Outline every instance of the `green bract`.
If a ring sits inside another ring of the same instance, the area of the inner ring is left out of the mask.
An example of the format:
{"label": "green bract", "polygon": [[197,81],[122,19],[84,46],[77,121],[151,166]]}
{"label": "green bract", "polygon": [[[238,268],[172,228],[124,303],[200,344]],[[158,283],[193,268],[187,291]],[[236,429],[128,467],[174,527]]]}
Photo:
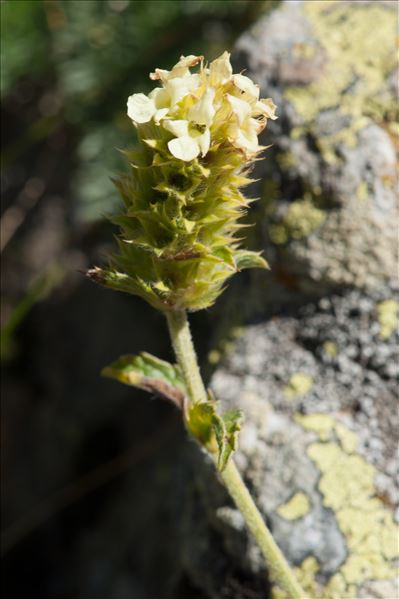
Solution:
{"label": "green bract", "polygon": [[[171,71],[157,69],[150,78],[161,81],[163,87],[156,87],[149,95],[135,94],[128,99],[128,113],[137,130],[139,144],[137,149],[125,152],[129,167],[127,174],[115,181],[124,203],[124,212],[110,219],[121,229],[118,241],[119,252],[112,257],[108,269],[94,268],[87,273],[93,279],[111,288],[140,296],[159,310],[197,310],[210,306],[222,291],[228,278],[243,268],[267,267],[265,260],[257,253],[241,249],[237,231],[243,227],[237,221],[244,215],[251,200],[246,199],[240,190],[251,181],[247,176],[251,164],[263,147],[259,146],[257,136],[265,126],[268,118],[274,118],[274,105],[271,100],[259,100],[259,88],[246,76],[233,74],[227,52],[206,67],[200,57],[183,57]],[[199,63],[199,73],[191,73],[189,69]]]}

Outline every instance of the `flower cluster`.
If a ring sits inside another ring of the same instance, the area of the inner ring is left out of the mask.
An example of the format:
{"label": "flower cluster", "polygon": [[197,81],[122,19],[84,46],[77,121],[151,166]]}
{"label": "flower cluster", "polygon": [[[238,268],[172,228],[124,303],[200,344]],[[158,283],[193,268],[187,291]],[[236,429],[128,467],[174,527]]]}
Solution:
{"label": "flower cluster", "polygon": [[[151,79],[162,82],[162,87],[157,87],[147,96],[141,93],[130,96],[128,100],[128,115],[136,125],[146,123],[152,120],[175,136],[168,143],[168,149],[173,156],[184,161],[190,161],[200,155],[204,157],[208,152],[212,144],[216,146],[227,141],[244,152],[246,158],[250,159],[259,151],[258,136],[265,126],[268,118],[275,119],[275,104],[269,99],[259,99],[259,87],[243,74],[233,74],[228,52],[224,52],[222,56],[210,63],[209,68],[205,67],[201,56],[181,57],[180,61],[169,71],[158,69],[150,75]],[[190,67],[201,64],[199,73],[190,73]]]}
{"label": "flower cluster", "polygon": [[[243,268],[266,267],[266,262],[258,253],[240,249],[240,240],[234,234],[243,226],[237,222],[245,213],[250,202],[239,189],[252,181],[247,177],[250,164],[264,148],[258,144],[258,135],[265,127],[268,119],[275,119],[275,107],[271,99],[259,99],[259,88],[246,75],[233,73],[228,52],[224,53],[207,66],[201,56],[183,56],[171,71],[156,69],[149,78],[162,84],[147,95],[138,92],[128,98],[128,115],[137,129],[139,145],[137,149],[125,153],[129,163],[129,171],[115,182],[124,202],[125,211],[110,220],[120,226],[119,253],[112,257],[109,269],[94,268],[88,273],[91,278],[109,287],[138,295],[160,310],[196,310],[210,306],[224,289],[225,280]],[[198,65],[197,73],[189,70]]]}

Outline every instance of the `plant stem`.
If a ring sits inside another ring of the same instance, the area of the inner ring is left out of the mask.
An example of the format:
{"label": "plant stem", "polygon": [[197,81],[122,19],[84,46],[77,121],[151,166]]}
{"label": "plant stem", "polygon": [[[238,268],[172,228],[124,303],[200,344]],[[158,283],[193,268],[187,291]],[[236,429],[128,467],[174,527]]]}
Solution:
{"label": "plant stem", "polygon": [[271,579],[285,590],[290,599],[303,599],[305,595],[295,577],[293,573],[267,527],[246,486],[233,460],[231,458],[226,467],[220,474],[228,491],[242,515],[250,531],[256,540],[264,556]]}
{"label": "plant stem", "polygon": [[[303,599],[305,596],[288,564],[273,538],[240,475],[234,462],[231,458],[226,467],[220,474],[223,481],[228,491],[244,519],[248,528],[256,540],[263,554],[268,570],[273,581],[285,590],[289,599]],[[190,401],[195,402],[207,401],[207,393],[200,374],[198,363],[190,332],[186,311],[167,312],[167,320],[173,347],[187,387]]]}
{"label": "plant stem", "polygon": [[189,395],[189,400],[194,403],[207,401],[208,397],[200,372],[188,322],[187,315],[185,311],[166,312],[169,331],[177,361],[181,369]]}

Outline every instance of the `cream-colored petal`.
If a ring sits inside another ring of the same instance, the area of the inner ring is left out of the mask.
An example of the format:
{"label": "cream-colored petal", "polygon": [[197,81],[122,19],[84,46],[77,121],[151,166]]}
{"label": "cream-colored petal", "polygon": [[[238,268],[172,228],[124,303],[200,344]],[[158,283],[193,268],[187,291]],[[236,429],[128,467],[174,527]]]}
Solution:
{"label": "cream-colored petal", "polygon": [[187,136],[188,134],[188,121],[184,120],[163,120],[163,127],[174,135],[178,137]]}
{"label": "cream-colored petal", "polygon": [[169,75],[169,71],[167,70],[156,68],[154,72],[150,73],[149,77],[150,77],[151,80],[161,80],[162,82],[167,81]]}
{"label": "cream-colored petal", "polygon": [[154,119],[154,120],[157,124],[168,114],[169,110],[168,108],[161,108],[163,109],[159,109],[155,112]]}
{"label": "cream-colored petal", "polygon": [[164,83],[173,78],[186,76],[190,74],[189,68],[196,65],[202,60],[203,60],[203,56],[198,56],[190,55],[186,57],[181,55],[179,62],[175,64],[171,71],[161,69],[157,68],[154,73],[150,73],[150,78],[153,80],[160,80]]}
{"label": "cream-colored petal", "polygon": [[191,108],[188,114],[189,120],[198,124],[205,125],[209,127],[211,124],[216,111],[213,105],[213,101],[215,96],[215,91],[211,88],[207,88],[198,102]]}
{"label": "cream-colored petal", "polygon": [[156,110],[154,101],[146,96],[145,94],[140,93],[134,94],[129,97],[127,103],[128,110],[127,111],[128,116],[136,123],[145,123],[151,120]]}
{"label": "cream-colored petal", "polygon": [[259,86],[253,83],[251,79],[243,75],[239,74],[235,74],[233,77],[234,85],[242,92],[246,93],[252,98],[258,100],[259,98]]}
{"label": "cream-colored petal", "polygon": [[184,161],[188,161],[192,160],[197,157],[200,152],[199,146],[194,139],[188,136],[176,138],[168,142],[168,147],[172,155],[179,159]]}
{"label": "cream-colored petal", "polygon": [[257,114],[264,114],[268,119],[275,120],[278,118],[275,114],[276,108],[277,108],[271,98],[261,99],[256,103],[255,107],[254,112],[259,111]]}
{"label": "cream-colored petal", "polygon": [[170,98],[167,92],[164,88],[160,87],[155,87],[147,96],[153,100],[157,109],[169,107],[170,103]]}
{"label": "cream-colored petal", "polygon": [[222,55],[210,63],[209,70],[209,79],[210,85],[216,87],[222,85],[230,80],[232,76],[232,67],[230,63],[230,55],[226,50]]}
{"label": "cream-colored petal", "polygon": [[179,62],[173,67],[172,71],[172,73],[174,69],[183,68],[188,68],[192,67],[196,65],[202,61],[204,57],[202,56],[191,55],[187,56],[182,55],[180,58]]}
{"label": "cream-colored petal", "polygon": [[254,119],[250,118],[242,124],[244,125],[238,129],[236,138],[235,145],[251,153],[256,153],[259,148],[257,133],[258,122]]}
{"label": "cream-colored petal", "polygon": [[246,118],[247,119],[251,112],[251,106],[246,101],[231,95],[227,94],[227,99],[231,106],[234,112],[238,119],[240,126]]}
{"label": "cream-colored petal", "polygon": [[199,76],[196,74],[185,77],[178,77],[170,79],[165,85],[165,89],[170,97],[170,102],[171,106],[175,106],[184,96],[190,93],[195,91],[199,86],[201,82]]}
{"label": "cream-colored petal", "polygon": [[199,147],[201,152],[201,155],[204,156],[206,155],[208,151],[210,146],[210,142],[211,138],[209,129],[206,129],[204,133],[200,136],[196,138],[195,139],[195,140]]}

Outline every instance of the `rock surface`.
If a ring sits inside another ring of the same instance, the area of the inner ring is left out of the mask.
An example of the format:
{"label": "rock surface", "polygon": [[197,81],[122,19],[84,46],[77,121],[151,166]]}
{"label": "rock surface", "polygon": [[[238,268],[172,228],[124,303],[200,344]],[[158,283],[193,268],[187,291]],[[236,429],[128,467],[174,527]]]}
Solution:
{"label": "rock surface", "polygon": [[323,294],[338,286],[374,287],[396,275],[396,228],[397,212],[395,189],[396,145],[397,141],[394,42],[396,27],[393,2],[294,2],[288,1],[255,25],[252,30],[239,39],[236,48],[236,66],[247,69],[250,76],[260,83],[262,96],[271,96],[278,107],[279,120],[269,124],[264,143],[273,145],[259,164],[257,175],[263,179],[258,191],[262,198],[263,235],[268,256],[281,271],[280,277],[290,278],[292,286],[312,294]]}
{"label": "rock surface", "polygon": [[[355,290],[343,296],[332,296],[302,307],[290,316],[277,316],[265,322],[246,327],[234,350],[212,378],[212,391],[229,407],[241,407],[248,417],[240,439],[240,448],[237,461],[273,531],[274,536],[290,562],[298,567],[298,575],[310,597],[327,597],[333,599],[360,597],[378,597],[378,588],[390,588],[387,598],[396,596],[394,560],[397,556],[397,530],[392,513],[399,507],[396,431],[399,425],[396,401],[399,336],[394,333],[384,339],[376,308],[383,299],[381,292],[367,295]],[[251,565],[255,571],[260,566],[252,558]]]}

